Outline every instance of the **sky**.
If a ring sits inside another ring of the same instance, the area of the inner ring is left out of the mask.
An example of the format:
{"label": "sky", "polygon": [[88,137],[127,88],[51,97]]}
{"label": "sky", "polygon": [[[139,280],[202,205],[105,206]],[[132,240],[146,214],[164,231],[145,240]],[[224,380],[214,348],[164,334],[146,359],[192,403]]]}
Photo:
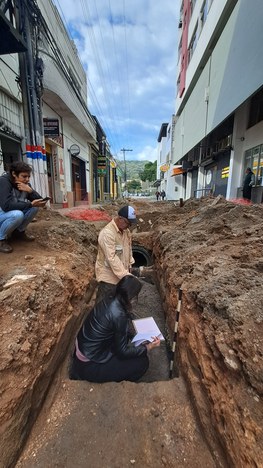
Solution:
{"label": "sky", "polygon": [[113,157],[121,160],[123,156],[122,148],[133,150],[126,153],[126,159],[153,161],[157,159],[157,139],[162,123],[169,122],[174,111],[175,102],[178,37],[179,0],[98,0],[53,0],[71,37],[77,46],[79,56],[88,78],[88,106],[91,113],[97,117],[107,137]]}

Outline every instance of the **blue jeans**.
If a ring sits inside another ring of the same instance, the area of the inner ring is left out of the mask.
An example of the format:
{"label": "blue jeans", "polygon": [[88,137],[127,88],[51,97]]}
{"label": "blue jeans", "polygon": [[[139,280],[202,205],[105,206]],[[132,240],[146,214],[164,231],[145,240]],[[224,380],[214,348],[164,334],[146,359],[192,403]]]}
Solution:
{"label": "blue jeans", "polygon": [[19,232],[23,232],[36,215],[39,208],[31,207],[23,211],[19,210],[14,210],[5,212],[0,208],[0,240],[5,240],[16,228]]}

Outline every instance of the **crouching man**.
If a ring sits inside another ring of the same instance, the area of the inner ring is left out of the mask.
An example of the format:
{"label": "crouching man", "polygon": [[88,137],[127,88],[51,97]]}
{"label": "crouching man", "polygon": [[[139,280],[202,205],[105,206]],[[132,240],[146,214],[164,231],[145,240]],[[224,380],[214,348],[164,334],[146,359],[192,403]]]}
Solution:
{"label": "crouching man", "polygon": [[27,241],[33,241],[35,237],[24,232],[26,228],[36,215],[39,207],[44,207],[46,203],[37,192],[33,189],[29,183],[32,169],[29,165],[22,161],[18,161],[11,164],[9,173],[4,173],[0,178],[0,252],[5,253],[9,253],[13,251],[12,247],[8,244],[7,239],[12,235],[19,239]]}

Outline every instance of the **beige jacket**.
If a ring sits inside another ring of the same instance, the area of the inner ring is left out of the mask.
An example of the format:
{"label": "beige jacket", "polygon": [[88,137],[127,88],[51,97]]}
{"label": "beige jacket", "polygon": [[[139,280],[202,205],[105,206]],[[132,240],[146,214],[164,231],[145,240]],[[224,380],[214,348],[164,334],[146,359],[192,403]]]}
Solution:
{"label": "beige jacket", "polygon": [[116,284],[125,276],[129,273],[130,266],[135,262],[132,256],[132,249],[131,234],[129,230],[127,229],[122,232],[118,229],[116,224],[113,220],[103,228],[100,233],[98,239],[98,252],[95,267],[96,278],[98,282],[102,281],[107,283]]}

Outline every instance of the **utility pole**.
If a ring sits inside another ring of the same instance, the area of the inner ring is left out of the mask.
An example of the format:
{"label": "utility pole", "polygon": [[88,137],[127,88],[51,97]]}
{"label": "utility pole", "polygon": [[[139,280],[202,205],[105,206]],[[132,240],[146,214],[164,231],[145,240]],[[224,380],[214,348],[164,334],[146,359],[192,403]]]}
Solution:
{"label": "utility pole", "polygon": [[125,153],[129,151],[133,151],[134,150],[130,149],[123,148],[119,151],[123,152],[124,168],[124,191],[128,190],[127,189],[127,175],[126,160]]}
{"label": "utility pole", "polygon": [[26,152],[29,164],[32,165],[32,173],[34,188],[44,196],[48,192],[46,164],[43,154],[42,148],[44,143],[43,129],[42,106],[41,98],[42,98],[43,61],[39,58],[38,51],[38,45],[41,21],[41,13],[34,0],[17,0],[20,30],[27,47],[25,52],[19,54],[20,77],[24,115]]}

